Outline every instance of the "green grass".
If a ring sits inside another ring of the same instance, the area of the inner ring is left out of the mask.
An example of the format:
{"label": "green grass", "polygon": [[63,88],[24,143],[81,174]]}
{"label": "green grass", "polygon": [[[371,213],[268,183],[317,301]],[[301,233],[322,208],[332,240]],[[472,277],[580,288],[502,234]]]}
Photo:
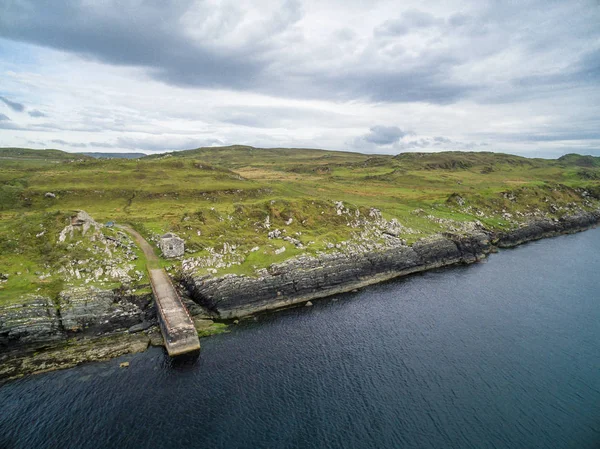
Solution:
{"label": "green grass", "polygon": [[210,326],[197,330],[197,333],[200,338],[229,332],[227,324],[215,322],[215,323],[210,324]]}
{"label": "green grass", "polygon": [[[395,219],[415,232],[400,235],[411,243],[422,237],[444,231],[453,223],[478,220],[491,229],[506,229],[540,214],[556,217],[581,209],[597,208],[600,195],[600,158],[568,154],[556,160],[532,159],[498,153],[407,153],[396,156],[374,155],[306,149],[260,149],[244,146],[205,148],[136,159],[97,159],[54,150],[0,149],[0,273],[9,273],[9,280],[0,284],[0,302],[18,301],[23,295],[34,293],[53,295],[58,288],[76,283],[72,281],[62,282],[58,270],[70,260],[87,258],[91,243],[86,240],[71,249],[56,242],[72,211],[84,209],[100,223],[111,221],[130,224],[149,240],[169,231],[176,232],[186,240],[187,257],[208,258],[215,253],[223,253],[225,245],[235,245],[235,255],[224,254],[225,266],[217,270],[218,274],[233,273],[253,275],[256,270],[301,254],[317,254],[333,245],[353,239],[360,230],[347,225],[353,217],[337,214],[334,201],[342,201],[352,214],[368,215],[371,208],[380,209],[385,219]],[[285,230],[287,236],[300,239],[305,247],[300,249],[288,242],[268,239],[267,232],[274,229]],[[134,268],[145,273],[143,255],[138,250]],[[179,262],[160,259],[160,265],[178,268]],[[38,275],[52,272],[51,278],[40,280]],[[513,224],[503,216],[507,213],[513,216]],[[56,198],[46,198],[46,192],[52,192]],[[269,216],[270,228],[263,226]],[[276,254],[282,246],[286,252]],[[44,236],[36,237],[44,229]]]}

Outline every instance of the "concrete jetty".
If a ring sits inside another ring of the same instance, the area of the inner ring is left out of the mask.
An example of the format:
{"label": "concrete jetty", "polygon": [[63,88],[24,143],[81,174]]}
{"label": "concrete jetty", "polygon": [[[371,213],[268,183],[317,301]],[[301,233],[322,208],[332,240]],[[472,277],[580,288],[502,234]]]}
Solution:
{"label": "concrete jetty", "polygon": [[153,249],[143,237],[135,230],[127,226],[118,226],[132,235],[146,256],[147,262],[147,268],[157,308],[157,313],[167,352],[171,357],[198,351],[200,350],[200,342],[192,319],[166,272],[159,266],[158,259]]}
{"label": "concrete jetty", "polygon": [[172,284],[170,279],[163,269],[155,269],[148,270],[156,302],[157,310],[160,324],[167,351],[170,356],[174,356],[200,350],[200,342],[193,321],[186,308]]}

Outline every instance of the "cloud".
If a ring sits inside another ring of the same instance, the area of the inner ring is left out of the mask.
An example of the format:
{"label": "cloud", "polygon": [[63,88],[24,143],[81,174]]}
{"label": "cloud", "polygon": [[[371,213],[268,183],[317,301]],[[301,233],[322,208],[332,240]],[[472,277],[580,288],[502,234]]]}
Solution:
{"label": "cloud", "polygon": [[539,74],[516,78],[514,81],[514,85],[526,88],[534,88],[541,85],[556,88],[560,87],[567,88],[574,85],[591,84],[597,85],[600,81],[600,48],[583,53],[577,60],[558,73],[546,74]]}
{"label": "cloud", "polygon": [[190,149],[201,147],[222,145],[225,143],[220,140],[215,138],[193,139],[195,138],[176,136],[152,136],[148,137],[119,137],[115,143],[115,147],[137,150],[143,150],[149,152],[157,152],[174,151]]}
{"label": "cloud", "polygon": [[403,137],[408,134],[399,128],[395,126],[375,126],[370,129],[369,133],[365,134],[361,139],[369,143],[372,143],[376,145],[389,145],[399,141]]}
{"label": "cloud", "polygon": [[[248,91],[295,98],[330,98],[343,101],[364,98],[375,101],[398,102],[422,101],[443,104],[450,103],[469,95],[474,87],[459,80],[448,79],[447,72],[460,61],[450,55],[453,51],[418,55],[418,59],[403,61],[401,57],[391,61],[383,55],[390,49],[377,48],[380,43],[368,41],[363,49],[355,47],[360,41],[348,48],[353,56],[346,59],[341,68],[329,55],[332,42],[311,43],[297,23],[305,17],[301,3],[294,0],[264,3],[260,14],[249,5],[226,3],[218,7],[191,0],[183,0],[165,9],[155,2],[122,1],[116,7],[110,2],[91,5],[83,0],[63,0],[50,5],[34,0],[23,0],[14,4],[0,16],[0,35],[6,38],[50,47],[114,65],[144,67],[149,76],[169,84],[186,87],[221,88]],[[385,31],[376,34],[399,34],[401,27],[422,29],[444,22],[429,13],[410,9],[401,14],[401,23],[387,21],[378,28]],[[332,39],[339,41],[354,41],[355,31],[345,26]],[[67,25],[63,17],[70,17]]]}
{"label": "cloud", "polygon": [[213,110],[215,117],[224,122],[248,127],[259,128],[293,128],[304,124],[314,126],[328,120],[331,124],[336,119],[344,119],[344,115],[336,112],[322,110],[316,107],[284,106],[267,106],[262,105],[256,106],[217,107]]}
{"label": "cloud", "polygon": [[[88,2],[64,0],[48,4],[34,0],[23,0],[4,10],[0,18],[0,35],[7,38],[22,41],[75,53],[111,64],[146,67],[154,78],[178,85],[242,88],[249,86],[259,75],[265,66],[263,51],[268,49],[269,33],[277,34],[286,28],[287,23],[298,19],[296,2],[287,1],[248,29],[247,42],[235,35],[245,32],[235,23],[245,21],[243,5],[225,10],[189,0],[181,0],[166,8],[158,2],[148,1],[140,5],[138,1],[104,2],[92,5]],[[68,25],[63,17],[69,17]]]}
{"label": "cloud", "polygon": [[452,142],[452,140],[448,138],[440,136],[436,136],[433,140],[437,146],[437,144],[448,144]]}
{"label": "cloud", "polygon": [[37,118],[46,117],[48,116],[44,113],[36,109],[32,110],[27,113],[32,117]]}
{"label": "cloud", "polygon": [[68,146],[74,148],[83,148],[87,147],[87,144],[83,143],[75,142],[68,142],[64,140],[60,139],[54,139],[50,141],[52,142],[50,143],[55,143],[55,144]]}
{"label": "cloud", "polygon": [[375,34],[379,36],[394,36],[407,34],[414,30],[432,27],[433,26],[443,24],[443,20],[437,18],[430,13],[417,10],[409,10],[402,13],[400,18],[387,20],[374,30]]}
{"label": "cloud", "polygon": [[4,102],[9,108],[16,112],[23,112],[25,108],[23,104],[16,102],[10,100],[3,96],[0,96],[0,101]]}
{"label": "cloud", "polygon": [[[27,140],[48,142],[53,138],[75,143],[114,145],[115,150],[138,149],[158,151],[224,143],[243,143],[268,146],[294,146],[391,152],[404,148],[431,150],[479,148],[484,142],[501,151],[556,153],[566,148],[587,151],[600,147],[598,105],[600,90],[600,11],[595,0],[556,2],[525,0],[507,5],[493,0],[419,3],[418,8],[396,2],[343,2],[339,0],[224,0],[216,2],[181,0],[166,8],[157,0],[57,0],[51,3],[34,0],[11,1],[0,15],[0,67],[4,112],[18,122],[0,121],[0,137],[7,145],[25,145]],[[419,136],[386,134],[372,125],[402,123],[402,129],[419,129]],[[20,117],[10,105],[23,106]]]}
{"label": "cloud", "polygon": [[103,148],[114,148],[114,145],[106,142],[89,142],[88,146],[90,147]]}
{"label": "cloud", "polygon": [[0,113],[0,121],[10,121],[10,118],[4,114]]}

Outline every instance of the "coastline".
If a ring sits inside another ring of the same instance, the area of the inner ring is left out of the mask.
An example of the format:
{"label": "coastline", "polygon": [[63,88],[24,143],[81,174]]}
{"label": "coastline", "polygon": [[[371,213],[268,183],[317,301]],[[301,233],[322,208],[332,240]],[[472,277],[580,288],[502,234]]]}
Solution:
{"label": "coastline", "polygon": [[[464,235],[446,234],[421,240],[410,246],[399,246],[381,251],[361,252],[340,252],[324,254],[317,257],[303,256],[272,266],[258,277],[236,275],[184,277],[182,281],[194,302],[210,310],[216,319],[232,319],[297,305],[316,299],[351,291],[395,278],[446,266],[475,263],[501,248],[511,248],[531,241],[584,231],[600,224],[600,210],[565,217],[559,220],[548,219],[538,220],[506,233],[496,233],[483,230]],[[0,382],[32,374],[72,367],[85,362],[106,360],[126,354],[144,351],[151,345],[160,345],[154,315],[148,309],[148,304],[144,303],[143,307],[128,315],[133,321],[125,322],[129,328],[106,321],[101,335],[85,332],[76,338],[57,337],[56,324],[35,322],[37,335],[29,329],[20,330],[27,338],[12,344],[2,343],[8,349],[0,355]],[[37,317],[43,321],[49,317]]]}
{"label": "coastline", "polygon": [[479,231],[465,235],[446,234],[433,238],[420,240],[411,246],[397,246],[384,251],[331,253],[315,257],[304,256],[278,264],[274,264],[259,277],[237,275],[184,277],[183,282],[194,301],[212,311],[220,319],[231,319],[299,304],[312,300],[350,291],[395,278],[451,265],[474,263],[500,248],[510,248],[535,240],[584,231],[600,224],[600,210],[566,217],[560,220],[545,219],[535,221],[506,233]]}

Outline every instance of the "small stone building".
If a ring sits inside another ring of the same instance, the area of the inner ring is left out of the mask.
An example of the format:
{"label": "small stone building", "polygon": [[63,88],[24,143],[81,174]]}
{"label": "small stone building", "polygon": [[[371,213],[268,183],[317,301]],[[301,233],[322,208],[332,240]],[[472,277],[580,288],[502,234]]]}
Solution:
{"label": "small stone building", "polygon": [[185,247],[185,241],[173,233],[165,233],[161,238],[159,242],[159,246],[162,252],[162,255],[167,258],[172,258],[179,257],[184,255]]}

